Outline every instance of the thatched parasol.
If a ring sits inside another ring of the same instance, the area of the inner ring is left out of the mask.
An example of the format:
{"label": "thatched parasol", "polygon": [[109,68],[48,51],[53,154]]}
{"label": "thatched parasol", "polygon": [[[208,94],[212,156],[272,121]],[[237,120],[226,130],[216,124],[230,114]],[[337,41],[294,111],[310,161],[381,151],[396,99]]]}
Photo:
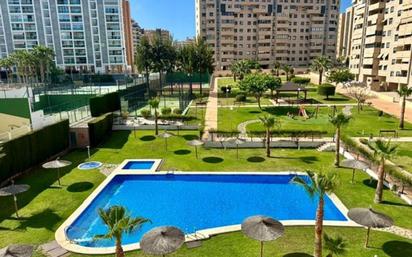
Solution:
{"label": "thatched parasol", "polygon": [[143,251],[148,254],[165,256],[165,255],[176,251],[182,246],[185,241],[185,237],[183,232],[179,229],[175,227],[168,226],[161,227],[155,228],[146,233],[143,237],[140,242],[140,246]]}
{"label": "thatched parasol", "polygon": [[57,169],[58,181],[59,186],[61,185],[60,178],[60,169],[68,166],[72,164],[70,161],[62,160],[58,159],[48,162],[43,164],[42,167],[46,169]]}
{"label": "thatched parasol", "polygon": [[13,196],[14,203],[16,215],[18,219],[19,217],[18,211],[17,196],[19,194],[27,191],[31,188],[29,187],[31,186],[24,184],[15,185],[13,181],[13,184],[9,186],[1,188],[0,191],[0,196]]}

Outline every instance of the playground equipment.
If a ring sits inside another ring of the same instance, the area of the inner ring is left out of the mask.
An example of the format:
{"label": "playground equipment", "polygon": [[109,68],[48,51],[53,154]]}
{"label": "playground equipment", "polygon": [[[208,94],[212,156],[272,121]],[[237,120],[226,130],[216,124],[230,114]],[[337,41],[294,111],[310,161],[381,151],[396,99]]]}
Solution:
{"label": "playground equipment", "polygon": [[305,111],[305,107],[304,105],[300,105],[299,110],[299,114],[297,115],[304,117],[306,119],[310,118],[309,117],[307,114],[306,109]]}

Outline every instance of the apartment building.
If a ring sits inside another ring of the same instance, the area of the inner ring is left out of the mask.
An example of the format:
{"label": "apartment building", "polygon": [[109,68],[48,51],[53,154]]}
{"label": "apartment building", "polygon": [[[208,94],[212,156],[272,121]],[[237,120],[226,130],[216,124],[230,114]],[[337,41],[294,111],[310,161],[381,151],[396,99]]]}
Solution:
{"label": "apartment building", "polygon": [[336,39],[340,0],[213,0],[196,0],[196,35],[204,38],[214,50],[215,66],[217,70],[227,70],[234,61],[244,59],[256,60],[265,68],[271,68],[275,61],[293,66],[297,68],[307,68],[315,56],[326,55],[333,59],[336,57]]}
{"label": "apartment building", "polygon": [[350,58],[351,43],[353,27],[353,6],[349,6],[344,12],[339,15],[338,30],[337,36],[336,55],[337,58],[343,58],[346,60]]}
{"label": "apartment building", "polygon": [[139,44],[140,40],[143,35],[144,31],[137,22],[132,19],[132,29],[133,43],[134,47]]}
{"label": "apartment building", "polygon": [[350,64],[351,71],[355,74],[357,79],[366,83],[374,90],[381,91],[394,90],[402,86],[412,86],[412,75],[411,68],[412,50],[411,46],[412,42],[412,0],[388,0],[384,1],[374,0],[367,1],[359,0],[353,0],[354,11],[352,41]]}
{"label": "apartment building", "polygon": [[171,33],[167,30],[162,29],[158,28],[159,29],[152,29],[154,30],[148,29],[144,29],[143,31],[143,35],[147,37],[151,42],[155,36],[159,36],[164,39],[170,39],[171,37]]}
{"label": "apartment building", "polygon": [[17,50],[31,49],[35,45],[45,45],[53,49],[55,53],[55,61],[57,66],[69,72],[93,72],[100,73],[124,71],[130,69],[132,59],[130,58],[131,50],[129,41],[132,40],[131,31],[125,24],[131,24],[130,19],[129,0],[0,0],[0,56],[4,57]]}

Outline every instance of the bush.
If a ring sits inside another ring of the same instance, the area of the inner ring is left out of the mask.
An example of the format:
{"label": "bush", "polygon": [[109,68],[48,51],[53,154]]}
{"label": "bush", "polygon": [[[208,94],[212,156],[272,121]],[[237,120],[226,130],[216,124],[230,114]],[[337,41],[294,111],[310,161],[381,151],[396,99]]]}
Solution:
{"label": "bush", "polygon": [[311,80],[310,78],[300,77],[295,77],[291,79],[291,82],[299,84],[308,84],[312,81]]}
{"label": "bush", "polygon": [[143,109],[142,111],[141,109],[141,113],[140,111],[142,117],[146,119],[151,117],[151,111],[148,109]]}
{"label": "bush", "polygon": [[236,98],[236,102],[246,102],[247,98],[245,94],[237,94],[235,100]]}
{"label": "bush", "polygon": [[232,90],[231,86],[223,86],[219,89],[221,89],[222,93],[226,94],[230,94]]}
{"label": "bush", "polygon": [[184,112],[179,108],[177,108],[173,110],[173,114],[178,115],[180,115]]}
{"label": "bush", "polygon": [[69,147],[69,120],[65,120],[24,135],[7,142],[3,143],[3,149],[5,156],[0,161],[0,182],[7,180],[7,179],[27,170],[28,169],[45,161],[51,157],[65,150]]}
{"label": "bush", "polygon": [[161,110],[161,114],[164,115],[170,115],[172,113],[172,109],[168,107],[163,108]]}
{"label": "bush", "polygon": [[106,113],[115,111],[120,109],[120,98],[118,93],[117,92],[113,92],[113,93],[106,94],[101,96],[93,97],[89,99],[90,110],[92,117],[97,117],[101,115]]}
{"label": "bush", "polygon": [[336,95],[335,94],[336,87],[331,84],[323,84],[318,87],[318,94],[322,96],[326,96],[326,99],[329,99],[329,95],[330,96]]}
{"label": "bush", "polygon": [[91,146],[96,146],[105,139],[107,135],[111,133],[113,124],[113,115],[112,113],[108,113],[96,118],[88,123],[89,133],[89,141]]}
{"label": "bush", "polygon": [[163,115],[159,116],[160,119],[174,121],[180,120],[183,121],[188,121],[195,120],[196,118],[195,116],[183,115],[169,114],[171,115]]}

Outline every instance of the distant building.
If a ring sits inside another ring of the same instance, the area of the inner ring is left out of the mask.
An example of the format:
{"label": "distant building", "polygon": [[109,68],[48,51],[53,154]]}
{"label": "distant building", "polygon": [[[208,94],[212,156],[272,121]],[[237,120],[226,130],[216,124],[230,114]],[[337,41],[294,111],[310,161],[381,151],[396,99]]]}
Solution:
{"label": "distant building", "polygon": [[129,0],[0,0],[0,57],[4,57],[16,50],[29,49],[36,45],[45,45],[53,49],[56,55],[55,60],[57,66],[67,71],[90,72],[119,72],[131,68],[131,30],[127,24],[131,24],[130,17]]}
{"label": "distant building", "polygon": [[354,0],[353,3],[354,12],[353,17],[353,23],[352,42],[350,56],[350,71],[355,74],[357,80],[365,82],[374,90],[380,91],[387,90],[394,90],[402,86],[412,87],[412,65],[411,61],[412,53],[412,0],[389,1],[373,0],[368,1],[360,0]]}
{"label": "distant building", "polygon": [[345,59],[349,58],[350,54],[351,47],[351,43],[353,28],[353,10],[355,9],[351,6],[352,7],[347,8],[343,14],[342,12],[339,16],[339,23],[337,37],[337,42],[336,57],[344,57]]}
{"label": "distant building", "polygon": [[134,48],[139,44],[140,40],[143,35],[144,31],[137,22],[132,19],[131,22],[132,22],[132,26],[133,42]]}
{"label": "distant building", "polygon": [[151,41],[157,35],[164,39],[169,39],[171,38],[171,34],[168,30],[160,29],[153,29],[155,30],[148,29],[144,29],[143,31],[143,35],[147,37]]}
{"label": "distant building", "polygon": [[191,38],[186,38],[185,40],[177,41],[174,42],[175,46],[177,47],[181,47],[195,43],[195,39]]}

